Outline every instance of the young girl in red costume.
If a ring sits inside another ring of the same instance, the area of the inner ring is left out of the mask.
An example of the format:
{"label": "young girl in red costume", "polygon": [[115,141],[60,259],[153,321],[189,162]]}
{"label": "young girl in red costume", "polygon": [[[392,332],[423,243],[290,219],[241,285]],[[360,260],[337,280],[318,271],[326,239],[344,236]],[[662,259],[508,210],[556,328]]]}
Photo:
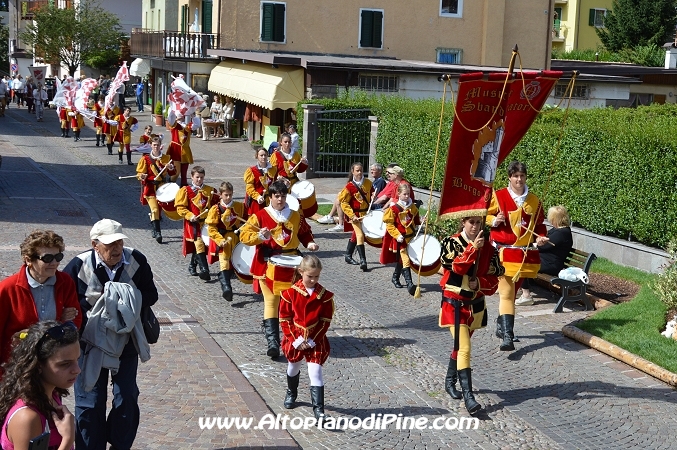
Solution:
{"label": "young girl in red costume", "polygon": [[248,215],[252,215],[269,204],[269,198],[268,187],[276,178],[276,169],[271,166],[268,161],[268,154],[265,148],[261,148],[256,151],[257,164],[247,169],[244,174],[245,189],[246,193],[245,198],[245,203]]}
{"label": "young girl in red costume", "polygon": [[315,418],[319,420],[324,414],[324,384],[322,366],[330,355],[330,345],[326,335],[334,313],[334,295],[318,283],[322,265],[318,257],[314,255],[305,255],[297,270],[302,278],[289,289],[282,292],[279,308],[280,325],[283,333],[282,349],[288,361],[287,376],[288,387],[283,406],[288,409],[294,408],[296,403],[302,360],[306,359],[310,381],[311,401]]}
{"label": "young girl in red costume", "polygon": [[[351,165],[348,181],[345,187],[339,194],[339,200],[341,208],[345,214],[344,231],[353,231],[348,243],[344,258],[346,263],[356,265],[360,265],[361,270],[366,271],[368,270],[364,243],[366,243],[361,221],[368,211],[373,193],[373,187],[371,182],[368,178],[364,176],[362,163],[356,162]],[[360,259],[359,263],[353,259],[353,254],[356,248]]]}
{"label": "young girl in red costume", "polygon": [[408,244],[416,233],[416,229],[421,223],[418,209],[410,197],[410,187],[406,184],[400,184],[397,188],[398,201],[384,211],[383,221],[386,225],[387,232],[384,237],[380,259],[381,264],[397,263],[392,278],[392,283],[398,288],[403,288],[399,280],[400,274],[403,274],[410,295],[414,295],[416,288],[412,280],[410,265],[410,260],[407,249]]}

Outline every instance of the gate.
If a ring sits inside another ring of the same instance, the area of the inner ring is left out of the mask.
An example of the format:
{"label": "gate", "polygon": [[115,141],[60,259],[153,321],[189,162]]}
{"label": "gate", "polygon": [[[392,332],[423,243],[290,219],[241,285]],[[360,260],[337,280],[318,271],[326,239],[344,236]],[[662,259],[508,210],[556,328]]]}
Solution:
{"label": "gate", "polygon": [[347,175],[353,162],[361,162],[365,170],[365,174],[368,175],[370,152],[370,138],[371,126],[369,118],[370,114],[370,109],[352,109],[348,110],[320,110],[316,112],[316,145],[312,146],[315,150],[313,155],[308,155],[311,172],[319,176]]}

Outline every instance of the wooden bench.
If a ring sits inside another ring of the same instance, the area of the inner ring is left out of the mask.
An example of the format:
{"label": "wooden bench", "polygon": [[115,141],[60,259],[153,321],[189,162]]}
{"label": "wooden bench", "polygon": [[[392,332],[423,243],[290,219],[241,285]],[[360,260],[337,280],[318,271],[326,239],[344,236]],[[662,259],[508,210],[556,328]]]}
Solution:
{"label": "wooden bench", "polygon": [[[585,311],[596,309],[586,294],[587,286],[581,280],[571,281],[547,274],[539,273],[536,279],[544,283],[551,289],[557,286],[561,287],[561,296],[552,312],[557,313],[562,312],[565,302],[576,302],[581,301],[585,306]],[[565,262],[565,268],[570,267],[576,267],[581,269],[588,275],[592,263],[596,258],[595,253],[589,253],[576,249],[572,249]],[[578,293],[571,293],[575,291]]]}

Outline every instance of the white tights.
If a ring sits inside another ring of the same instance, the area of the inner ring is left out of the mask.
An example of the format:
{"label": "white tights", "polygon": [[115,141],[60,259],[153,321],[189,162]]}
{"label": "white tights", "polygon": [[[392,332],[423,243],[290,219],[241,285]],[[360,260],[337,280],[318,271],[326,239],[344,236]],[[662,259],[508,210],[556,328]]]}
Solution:
{"label": "white tights", "polygon": [[[324,386],[323,376],[322,369],[322,365],[315,363],[311,363],[307,363],[307,364],[310,381],[310,386]],[[299,361],[295,363],[288,362],[287,375],[292,377],[297,375],[300,371],[301,367],[303,361]]]}

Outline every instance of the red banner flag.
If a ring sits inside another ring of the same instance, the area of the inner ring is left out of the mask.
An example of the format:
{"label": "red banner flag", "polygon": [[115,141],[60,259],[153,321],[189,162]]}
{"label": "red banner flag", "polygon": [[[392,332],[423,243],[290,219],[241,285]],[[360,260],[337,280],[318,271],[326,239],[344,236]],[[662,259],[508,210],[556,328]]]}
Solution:
{"label": "red banner flag", "polygon": [[[525,84],[521,77],[508,81],[502,98],[501,94],[505,85],[506,73],[491,73],[486,80],[483,73],[462,74],[459,80],[456,110],[452,128],[439,212],[440,218],[446,219],[485,215],[490,201],[497,167],[510,153],[528,130],[562,73],[558,72],[547,72],[541,75],[534,73],[524,74]],[[525,96],[523,88],[524,83],[527,87]]]}

